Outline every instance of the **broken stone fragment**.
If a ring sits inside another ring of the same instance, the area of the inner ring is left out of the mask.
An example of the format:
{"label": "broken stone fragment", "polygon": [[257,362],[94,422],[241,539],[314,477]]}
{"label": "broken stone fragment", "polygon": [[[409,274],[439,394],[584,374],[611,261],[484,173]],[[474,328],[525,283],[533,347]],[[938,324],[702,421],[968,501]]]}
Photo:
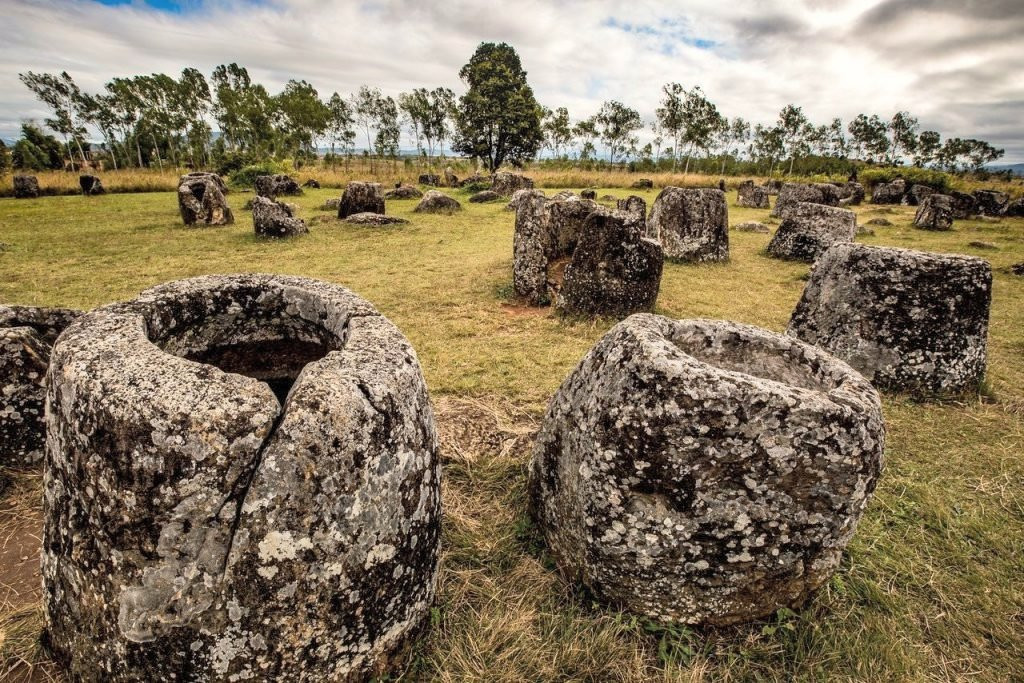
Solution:
{"label": "broken stone fragment", "polygon": [[925,195],[920,199],[913,223],[915,227],[926,230],[941,231],[951,230],[954,216],[953,205],[953,200],[950,196],[932,193]]}
{"label": "broken stone fragment", "polygon": [[202,173],[204,174],[189,174],[181,177],[177,192],[179,209],[183,221],[186,226],[220,226],[234,223],[233,214],[226,201],[223,190],[224,184],[218,175]]}
{"label": "broken stone fragment", "polygon": [[826,251],[817,261],[789,324],[787,333],[824,349],[851,365],[879,388],[925,396],[976,391],[985,371],[992,275],[990,265],[980,258],[856,244],[837,244]]}
{"label": "broken stone fragment", "polygon": [[581,582],[604,601],[652,619],[693,624],[731,625],[764,617],[783,607],[796,607],[832,576],[873,492],[882,466],[884,427],[878,393],[852,368],[822,351],[790,337],[729,321],[677,320],[640,313],[616,325],[592,348],[552,398],[536,443],[528,476],[532,514],[564,576]]}
{"label": "broken stone fragment", "polygon": [[372,213],[385,214],[385,200],[380,183],[350,181],[347,186],[341,198],[338,210],[338,217],[343,219],[358,213]]}
{"label": "broken stone fragment", "polygon": [[462,209],[458,201],[436,190],[430,190],[426,192],[421,200],[414,209],[414,212],[421,213],[436,213],[451,214]]}
{"label": "broken stone fragment", "polygon": [[295,206],[257,195],[252,201],[252,209],[254,230],[256,234],[263,237],[280,238],[295,236],[309,232],[308,228],[303,220],[295,218]]}
{"label": "broken stone fragment", "polygon": [[762,209],[769,208],[769,194],[767,188],[755,185],[753,180],[745,180],[738,185],[737,194],[737,206],[741,207]]}
{"label": "broken stone fragment", "polygon": [[835,243],[853,241],[856,233],[856,213],[847,209],[810,203],[798,203],[788,208],[782,222],[766,248],[767,254],[776,258],[812,262],[823,252]]}
{"label": "broken stone fragment", "polygon": [[728,211],[724,192],[717,189],[666,187],[658,195],[653,204],[647,223],[647,237],[661,242],[666,259],[687,262],[702,262],[727,261],[729,257],[728,226]]}
{"label": "broken stone fragment", "polygon": [[42,570],[47,641],[72,680],[133,681],[189,681],[296,680],[317,682],[367,680],[391,671],[428,615],[436,584],[440,514],[439,473],[433,415],[416,354],[397,328],[362,299],[342,287],[304,278],[267,275],[232,275],[177,281],[145,291],[136,300],[97,309],[70,326],[54,348],[48,393]]}
{"label": "broken stone fragment", "polygon": [[492,176],[491,190],[503,197],[510,197],[516,192],[520,190],[527,190],[535,188],[533,180],[525,176],[506,172],[498,172]]}
{"label": "broken stone fragment", "polygon": [[289,176],[284,174],[276,174],[274,175],[267,175],[257,176],[254,181],[254,189],[257,196],[273,199],[281,195],[302,195],[303,191],[297,182]]}

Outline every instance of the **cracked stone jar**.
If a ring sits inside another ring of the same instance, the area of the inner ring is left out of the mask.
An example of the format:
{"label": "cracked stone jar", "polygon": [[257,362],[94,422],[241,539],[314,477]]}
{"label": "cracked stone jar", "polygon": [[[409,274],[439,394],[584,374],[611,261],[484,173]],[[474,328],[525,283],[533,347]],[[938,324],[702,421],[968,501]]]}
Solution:
{"label": "cracked stone jar", "polygon": [[400,331],[367,302],[340,286],[303,278],[266,275],[204,276],[154,287],[132,301],[96,309],[70,326],[54,348],[49,374],[42,570],[47,643],[74,679],[111,681],[362,680],[394,669],[423,623],[435,592],[439,534],[439,469],[433,413],[415,352]]}
{"label": "cracked stone jar", "polygon": [[662,621],[724,625],[765,617],[782,607],[796,607],[833,574],[874,489],[882,466],[884,429],[879,396],[869,383],[842,361],[795,339],[738,323],[708,320],[677,320],[639,313],[614,326],[589,352],[553,397],[538,437],[529,472],[532,512],[564,576],[581,582],[607,602]]}

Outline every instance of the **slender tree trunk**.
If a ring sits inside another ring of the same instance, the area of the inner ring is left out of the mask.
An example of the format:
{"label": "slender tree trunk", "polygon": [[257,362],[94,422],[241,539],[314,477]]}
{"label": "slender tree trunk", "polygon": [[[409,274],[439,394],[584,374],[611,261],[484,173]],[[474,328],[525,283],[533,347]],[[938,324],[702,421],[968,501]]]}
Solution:
{"label": "slender tree trunk", "polygon": [[151,133],[151,137],[154,144],[154,151],[157,157],[159,170],[163,172],[162,160],[161,157],[157,139],[156,140],[155,133]]}
{"label": "slender tree trunk", "polygon": [[795,162],[795,155],[792,155],[791,158],[790,164],[789,166],[788,175],[792,175],[794,162]]}
{"label": "slender tree trunk", "polygon": [[82,163],[82,167],[84,168],[87,162],[84,152],[78,139],[75,137],[75,144],[78,149]]}
{"label": "slender tree trunk", "polygon": [[139,169],[143,168],[143,161],[141,153],[141,148],[138,136],[137,134],[135,137],[135,144],[137,153],[138,165]]}
{"label": "slender tree trunk", "polygon": [[65,141],[65,145],[67,149],[69,155],[69,159],[71,164],[72,171],[76,170],[75,166],[75,162],[71,145],[70,141],[66,135],[64,137]]}

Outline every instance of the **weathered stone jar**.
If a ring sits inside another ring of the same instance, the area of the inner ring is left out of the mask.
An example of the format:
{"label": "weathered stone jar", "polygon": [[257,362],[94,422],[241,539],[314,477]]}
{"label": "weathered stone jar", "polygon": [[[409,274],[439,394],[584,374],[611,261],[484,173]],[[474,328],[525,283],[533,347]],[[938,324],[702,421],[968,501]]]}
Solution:
{"label": "weathered stone jar", "polygon": [[849,363],[879,388],[921,395],[956,394],[977,389],[985,371],[992,278],[991,266],[983,259],[958,255],[929,253],[905,249],[841,243],[827,250],[818,260],[791,319],[787,333],[822,348]]}
{"label": "weathered stone jar", "polygon": [[99,308],[68,328],[55,347],[49,376],[43,569],[47,639],[74,679],[111,681],[364,680],[389,668],[424,621],[435,590],[439,531],[439,471],[433,415],[415,352],[397,328],[362,299],[342,287],[304,278],[264,275],[206,276],[152,288],[131,302]]}
{"label": "weathered stone jar", "polygon": [[882,466],[884,427],[878,394],[857,372],[828,354],[792,338],[737,323],[707,320],[677,320],[641,313],[618,324],[597,343],[553,396],[540,432],[530,469],[530,493],[534,516],[564,575],[581,581],[604,600],[655,619],[688,623],[731,624],[766,616],[781,607],[798,605],[833,574],[873,491]]}

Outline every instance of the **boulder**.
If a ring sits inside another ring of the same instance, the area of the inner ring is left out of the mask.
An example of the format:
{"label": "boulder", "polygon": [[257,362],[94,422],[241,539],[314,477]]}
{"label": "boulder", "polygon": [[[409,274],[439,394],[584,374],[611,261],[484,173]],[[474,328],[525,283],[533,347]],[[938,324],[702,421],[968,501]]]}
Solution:
{"label": "boulder", "polygon": [[506,206],[506,210],[512,211],[516,211],[521,204],[527,200],[527,198],[534,198],[538,197],[542,199],[546,199],[545,195],[543,191],[534,189],[535,190],[519,190],[514,193]]}
{"label": "boulder", "polygon": [[252,211],[254,230],[258,236],[273,238],[282,238],[308,233],[308,228],[303,220],[296,218],[294,210],[292,206],[266,197],[258,196],[253,199],[252,206]]}
{"label": "boulder", "polygon": [[871,219],[866,222],[867,225],[885,227],[894,225],[887,218],[877,217]]}
{"label": "boulder", "polygon": [[630,216],[631,223],[638,226],[640,230],[646,234],[646,223],[647,209],[645,200],[641,197],[635,195],[631,195],[623,199],[616,200],[616,210]]}
{"label": "boulder", "polygon": [[985,370],[987,334],[992,276],[988,262],[972,257],[857,244],[838,244],[819,257],[790,322],[787,333],[824,349],[847,362],[879,388],[916,394],[954,394],[977,390]]}
{"label": "boulder", "polygon": [[458,201],[436,190],[429,190],[424,196],[414,209],[414,212],[421,213],[436,213],[451,214],[462,209]]}
{"label": "boulder", "polygon": [[305,188],[320,189],[321,187],[320,183],[316,180],[311,178],[305,181],[301,186]]}
{"label": "boulder", "polygon": [[341,198],[339,197],[337,198],[331,198],[325,201],[325,203],[318,208],[322,211],[336,212],[340,209]]}
{"label": "boulder", "polygon": [[906,205],[915,206],[920,206],[925,197],[936,194],[936,190],[928,186],[920,184],[913,184],[906,193],[903,198],[902,203]]}
{"label": "boulder", "polygon": [[897,204],[901,203],[907,190],[905,181],[899,178],[887,183],[881,183],[873,187],[872,192],[872,204]]}
{"label": "boulder", "polygon": [[845,191],[839,186],[833,183],[813,183],[810,185],[821,193],[821,199],[818,203],[828,206],[839,206],[843,196],[845,195]]}
{"label": "boulder", "polygon": [[649,179],[643,178],[632,183],[631,188],[636,189],[653,189],[653,181]]}
{"label": "boulder", "polygon": [[1010,266],[1010,272],[1015,275],[1024,276],[1024,262],[1014,264]]}
{"label": "boulder", "polygon": [[657,240],[662,244],[666,258],[670,260],[694,262],[727,261],[729,257],[728,230],[728,212],[724,193],[717,189],[666,187],[659,194],[653,204],[647,224],[647,236]]}
{"label": "boulder", "polygon": [[875,230],[865,225],[858,225],[856,228],[855,235],[859,237],[860,236],[875,236],[876,234]]}
{"label": "boulder", "polygon": [[953,218],[961,220],[968,219],[978,214],[978,209],[977,200],[971,195],[967,193],[956,191],[952,191],[947,194],[951,197]]}
{"label": "boulder", "polygon": [[343,219],[354,214],[367,212],[385,214],[385,200],[380,183],[350,181],[343,192],[338,209],[338,217]]}
{"label": "boulder", "polygon": [[423,194],[421,191],[414,187],[409,185],[397,185],[394,189],[387,191],[384,195],[384,199],[417,199],[422,198]]}
{"label": "boulder", "polygon": [[799,203],[787,210],[786,215],[767,247],[767,253],[771,256],[782,259],[812,262],[823,252],[834,244],[853,241],[856,233],[856,214],[848,209],[805,203]]}
{"label": "boulder", "polygon": [[769,208],[769,195],[767,189],[763,187],[755,185],[753,180],[747,180],[740,183],[737,192],[737,206],[748,208],[755,208],[764,209]]}
{"label": "boulder", "polygon": [[13,189],[15,198],[38,198],[40,193],[38,181],[35,176],[27,175],[13,175]]}
{"label": "boulder", "polygon": [[980,214],[985,216],[994,217],[1003,216],[1009,202],[1009,196],[1007,193],[994,190],[978,190],[973,193]]}
{"label": "boulder", "polygon": [[949,195],[933,194],[924,195],[921,200],[913,222],[915,227],[928,230],[943,231],[952,229],[953,215],[953,208],[952,199]]}
{"label": "boulder", "polygon": [[478,172],[474,172],[474,174],[466,178],[459,180],[458,185],[460,188],[472,185],[490,185],[491,181],[491,178],[483,176]]}
{"label": "boulder", "polygon": [[581,198],[584,199],[596,200],[597,196],[596,194],[596,190],[592,189],[583,189],[580,194]]}
{"label": "boulder", "polygon": [[751,232],[767,234],[770,233],[770,229],[766,224],[759,222],[743,222],[732,227],[732,229],[742,232]]}
{"label": "boulder", "polygon": [[581,198],[570,190],[561,190],[551,197],[552,200],[566,200],[579,199]]}
{"label": "boulder", "polygon": [[360,225],[368,225],[379,226],[400,224],[404,224],[410,222],[408,220],[393,216],[370,212],[364,212],[351,215],[344,219],[345,223]]}
{"label": "boulder", "polygon": [[556,299],[560,284],[558,277],[551,277],[549,271],[560,261],[570,257],[576,248],[584,223],[589,215],[601,207],[591,200],[572,199],[568,200],[546,199],[541,193],[525,195],[520,199],[516,214],[513,249],[513,284],[516,294],[532,305],[545,305]]}
{"label": "boulder", "polygon": [[265,175],[256,177],[254,183],[254,190],[258,196],[273,199],[281,195],[302,195],[302,190],[296,181],[289,176],[284,174],[276,174],[274,175]]}
{"label": "boulder", "polygon": [[44,407],[45,401],[45,379],[52,346],[61,332],[81,313],[66,309],[0,305],[0,407],[0,468],[34,465],[43,458],[45,435]]}
{"label": "boulder", "polygon": [[861,183],[854,181],[848,181],[847,183],[837,186],[839,191],[839,206],[861,205],[865,198],[865,190]]}
{"label": "boulder", "polygon": [[218,176],[211,174],[190,174],[182,177],[177,191],[180,214],[185,226],[220,226],[234,223],[233,214],[220,188],[223,183]]}
{"label": "boulder", "polygon": [[782,607],[796,608],[832,576],[873,492],[882,466],[884,427],[879,396],[872,386],[844,362],[795,339],[736,322],[674,319],[639,313],[614,326],[588,353],[552,398],[537,438],[529,473],[529,494],[533,516],[563,576],[582,582],[602,601],[661,622],[726,625],[767,617]]}
{"label": "boulder", "polygon": [[816,186],[798,183],[784,183],[780,189],[776,203],[770,214],[773,217],[784,217],[785,212],[792,206],[798,203],[811,203],[825,205],[826,201],[822,191]]}
{"label": "boulder", "polygon": [[79,179],[81,191],[84,196],[104,195],[106,192],[99,177],[91,174],[81,174]]}
{"label": "boulder", "polygon": [[190,172],[179,177],[179,186],[194,179],[203,178],[208,178],[216,185],[221,194],[226,196],[229,192],[229,189],[221,176],[215,173],[207,172]]}
{"label": "boulder", "polygon": [[998,250],[999,247],[994,243],[986,241],[977,240],[968,242],[968,246],[979,249],[992,250]]}
{"label": "boulder", "polygon": [[639,312],[653,310],[658,295],[664,258],[661,247],[657,242],[643,237],[642,223],[637,225],[634,215],[597,209],[586,218],[557,296],[557,306],[561,311],[578,315],[600,315],[622,317]]}
{"label": "boulder", "polygon": [[782,187],[784,184],[781,179],[767,179],[763,185],[767,190],[770,195],[778,195],[781,191]]}
{"label": "boulder", "polygon": [[491,190],[485,190],[476,193],[471,196],[468,201],[471,203],[483,203],[497,201],[503,197],[498,193]]}
{"label": "boulder", "polygon": [[533,180],[525,176],[506,172],[498,172],[493,175],[492,179],[491,190],[504,197],[511,197],[517,190],[531,189],[535,188]]}
{"label": "boulder", "polygon": [[399,330],[368,303],[341,286],[286,275],[205,276],[148,289],[135,300],[94,310],[67,329],[54,348],[48,395],[42,567],[46,640],[72,681],[360,681],[386,677],[428,619],[437,578],[440,525],[439,470],[433,414],[415,352]]}
{"label": "boulder", "polygon": [[440,177],[436,174],[421,174],[418,178],[418,183],[422,185],[433,186],[435,187],[440,185]]}
{"label": "boulder", "polygon": [[1009,203],[1006,207],[1004,214],[1009,217],[1024,217],[1024,196]]}
{"label": "boulder", "polygon": [[444,171],[444,178],[446,186],[453,188],[458,186],[459,181],[457,176],[454,173],[452,167],[447,167]]}

